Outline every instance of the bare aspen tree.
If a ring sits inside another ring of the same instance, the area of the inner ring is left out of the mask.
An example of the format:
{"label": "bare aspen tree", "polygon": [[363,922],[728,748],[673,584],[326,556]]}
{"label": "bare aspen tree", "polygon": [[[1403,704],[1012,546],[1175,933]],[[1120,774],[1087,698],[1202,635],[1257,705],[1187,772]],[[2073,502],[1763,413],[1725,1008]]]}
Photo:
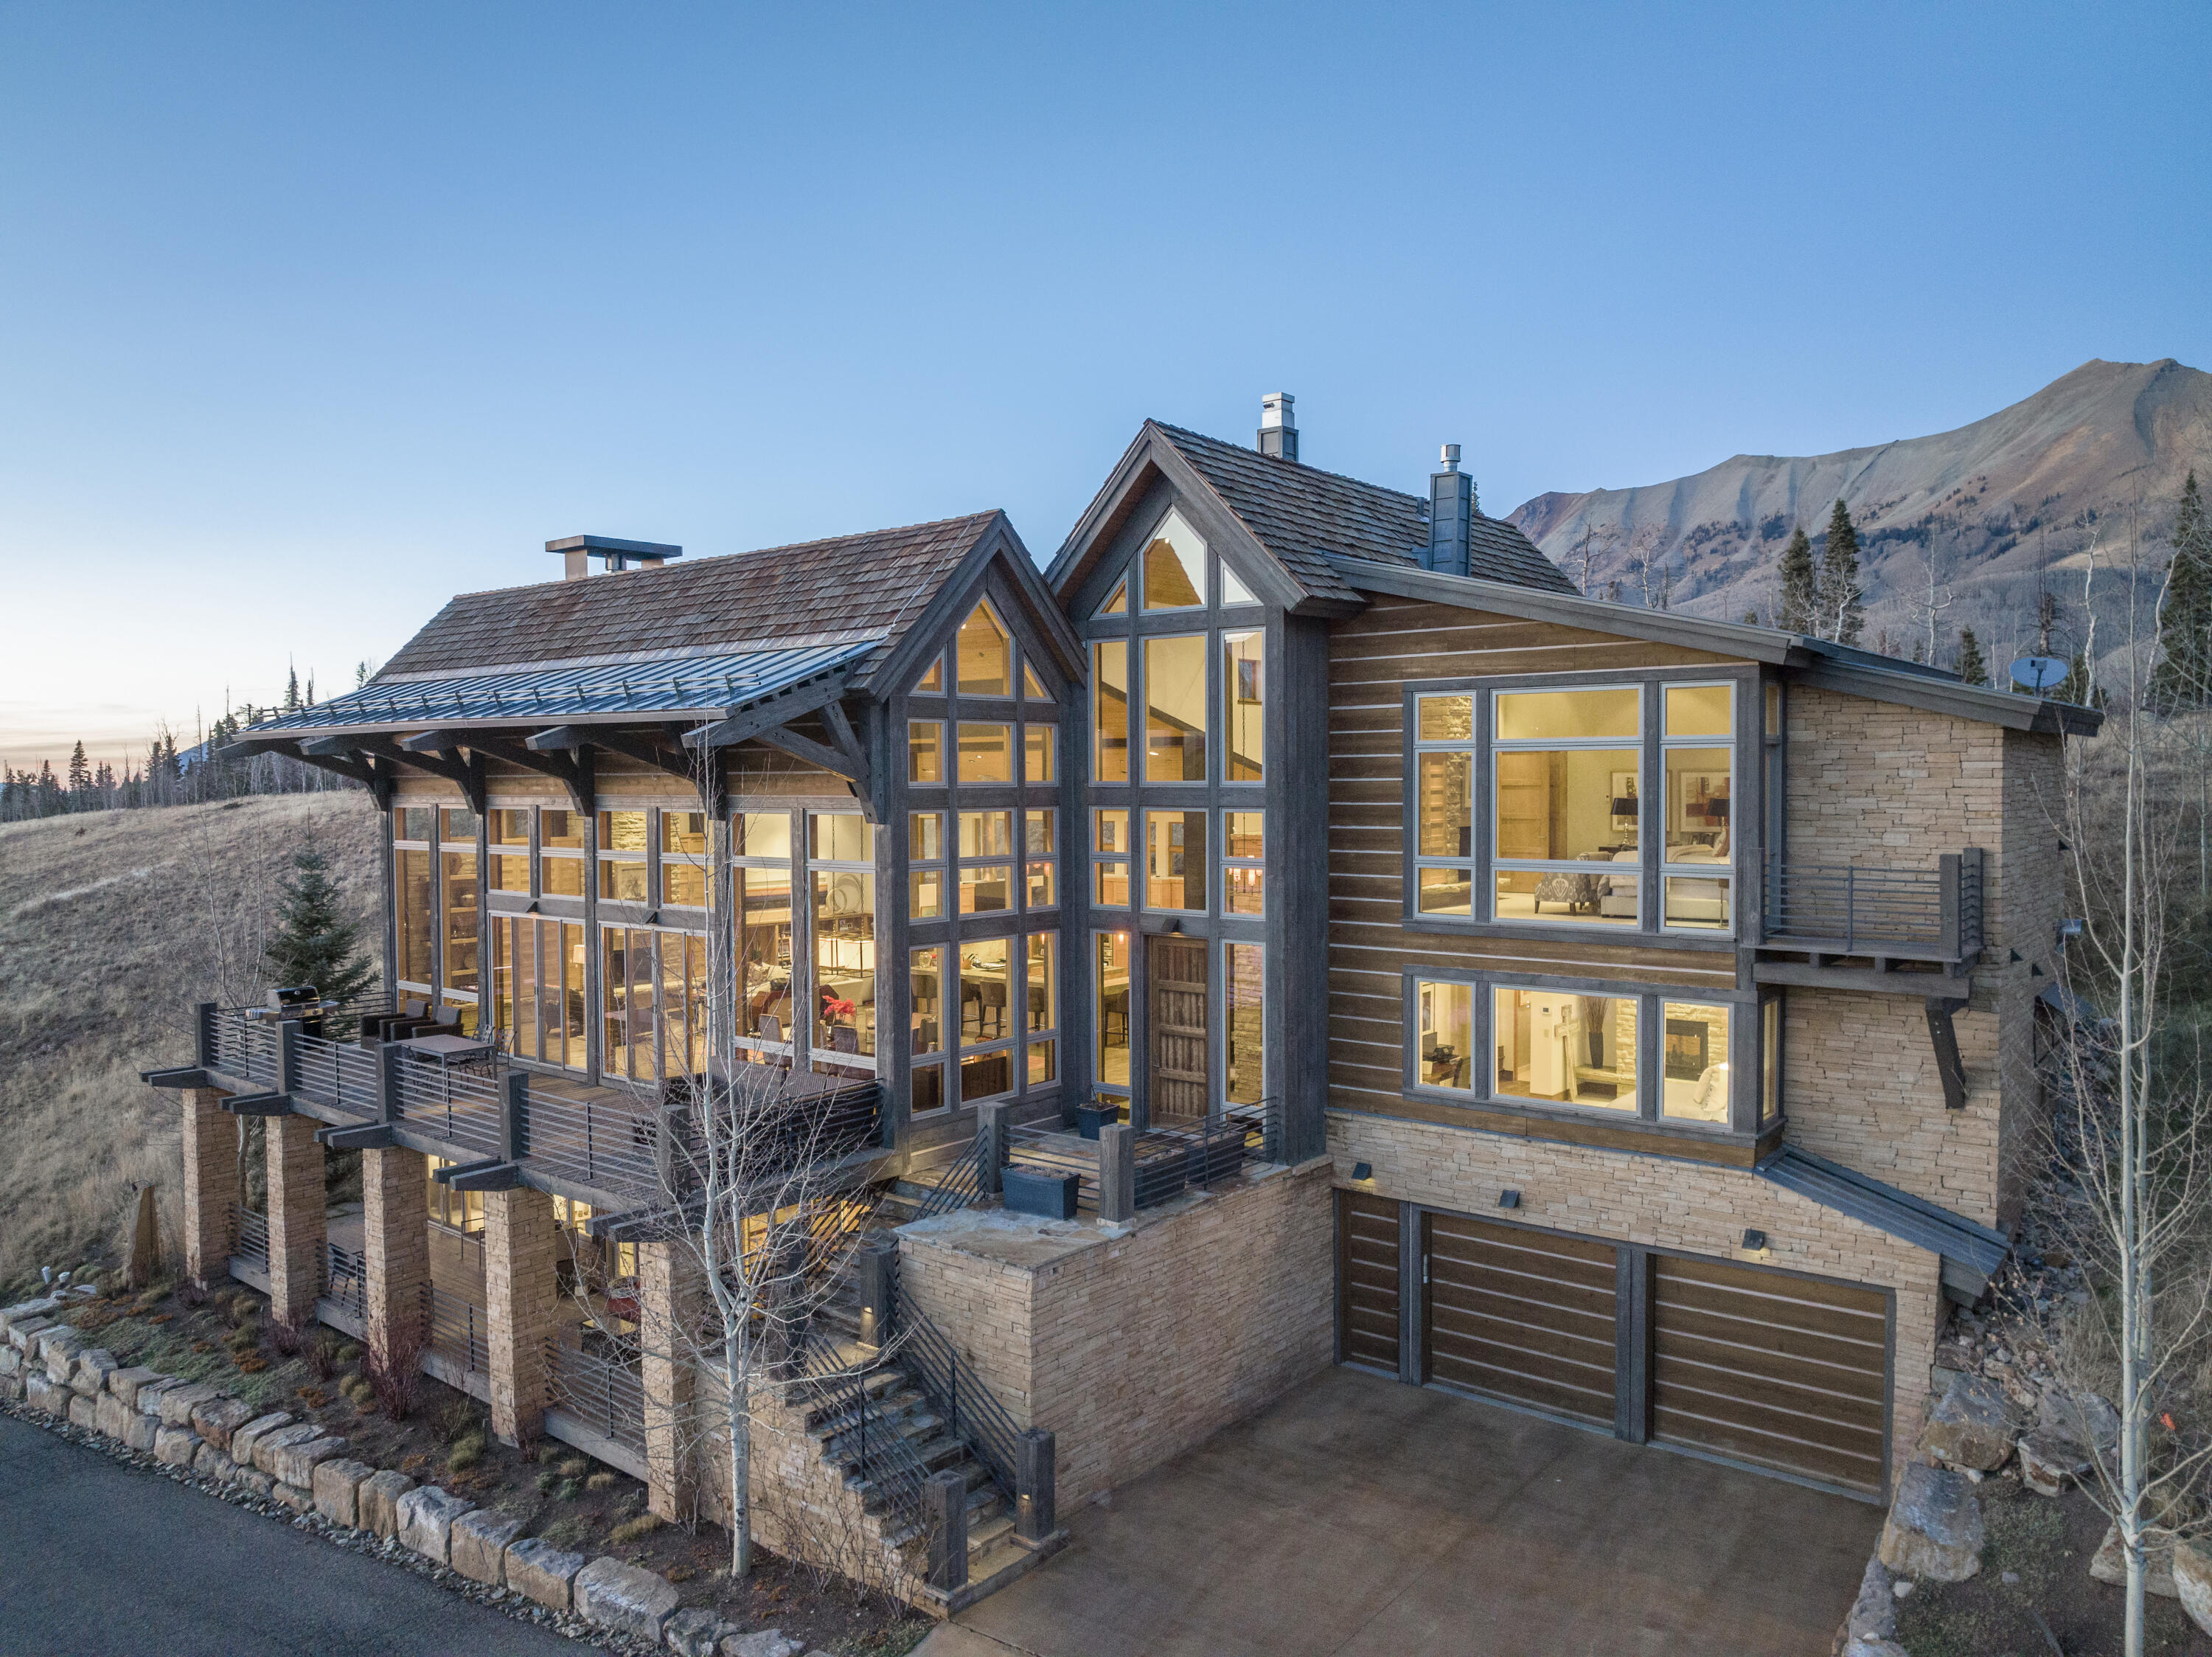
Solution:
{"label": "bare aspen tree", "polygon": [[1940,641],[1940,618],[1955,601],[1950,585],[1942,578],[1941,557],[1931,541],[1922,547],[1920,553],[1923,578],[1915,606],[1925,637],[1925,655],[1919,659],[1930,665],[1937,662]]}

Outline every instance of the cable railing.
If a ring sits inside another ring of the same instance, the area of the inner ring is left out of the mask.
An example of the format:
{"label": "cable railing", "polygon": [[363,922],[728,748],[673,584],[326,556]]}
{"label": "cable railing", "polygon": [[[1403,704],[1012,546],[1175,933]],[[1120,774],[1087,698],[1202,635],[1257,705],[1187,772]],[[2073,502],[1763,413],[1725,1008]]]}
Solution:
{"label": "cable railing", "polygon": [[396,1117],[410,1127],[434,1136],[483,1157],[496,1157],[501,1151],[506,1102],[501,1085],[456,1072],[451,1066],[423,1063],[402,1064],[398,1069]]}
{"label": "cable railing", "polygon": [[925,1219],[971,1205],[983,1196],[982,1166],[988,1153],[987,1136],[979,1131],[967,1150],[942,1172],[929,1196],[920,1203],[915,1218]]}
{"label": "cable railing", "polygon": [[901,1286],[896,1294],[895,1359],[934,1408],[950,1431],[978,1455],[1012,1506],[1016,1499],[1018,1426],[993,1392]]}
{"label": "cable railing", "polygon": [[1981,950],[1983,926],[1983,852],[1971,848],[1964,853],[1941,856],[1936,868],[1815,865],[1795,862],[1777,855],[1767,859],[1763,922],[1764,940],[1852,954],[1892,954],[1949,960],[1964,959]]}
{"label": "cable railing", "polygon": [[374,1055],[354,1044],[302,1033],[295,1043],[295,1072],[289,1090],[321,1105],[367,1119],[377,1116],[380,1106]]}
{"label": "cable railing", "polygon": [[267,1215],[234,1205],[232,1210],[233,1244],[230,1253],[267,1273],[270,1254]]}
{"label": "cable railing", "polygon": [[653,1191],[660,1185],[655,1154],[657,1123],[652,1108],[534,1093],[526,1096],[524,1112],[526,1158],[554,1175],[604,1189]]}
{"label": "cable railing", "polygon": [[427,1291],[430,1313],[428,1349],[467,1373],[485,1374],[489,1369],[487,1313],[483,1308],[433,1285]]}
{"label": "cable railing", "polygon": [[356,1318],[367,1319],[365,1264],[362,1254],[326,1241],[325,1295]]}
{"label": "cable railing", "polygon": [[548,1404],[641,1457],[646,1452],[642,1382],[639,1372],[628,1363],[562,1343],[557,1337],[549,1337],[547,1355]]}

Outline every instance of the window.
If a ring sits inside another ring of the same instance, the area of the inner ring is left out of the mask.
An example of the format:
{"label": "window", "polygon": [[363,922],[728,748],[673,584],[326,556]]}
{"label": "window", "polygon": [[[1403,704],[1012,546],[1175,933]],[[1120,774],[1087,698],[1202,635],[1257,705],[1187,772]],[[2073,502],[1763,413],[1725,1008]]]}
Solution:
{"label": "window", "polygon": [[477,813],[466,807],[441,807],[441,839],[444,842],[473,844],[477,836],[479,823]]}
{"label": "window", "polygon": [[913,694],[942,694],[944,688],[943,663],[941,656],[932,658],[928,664],[913,686]]}
{"label": "window", "polygon": [[[530,860],[527,850],[530,842],[530,813],[524,809],[500,808],[487,813],[488,837],[494,850],[488,873],[488,885],[493,890],[526,894],[532,890]],[[501,855],[498,848],[518,848],[521,855]]]}
{"label": "window", "polygon": [[909,721],[908,725],[908,783],[919,784],[940,784],[945,781],[942,755],[943,724],[933,721]]}
{"label": "window", "polygon": [[1206,544],[1176,511],[1170,510],[1140,555],[1143,608],[1147,612],[1200,607],[1206,606]]}
{"label": "window", "polygon": [[602,928],[602,994],[605,1026],[601,1057],[601,1075],[641,1081],[662,1081],[704,1069],[707,1054],[707,939],[696,934],[611,926]]}
{"label": "window", "polygon": [[[1633,687],[1498,693],[1492,754],[1495,912],[1498,919],[1567,920],[1633,927],[1638,922],[1641,872],[1638,807],[1641,733],[1640,692]],[[1592,865],[1619,865],[1617,871],[1599,872]]]}
{"label": "window", "polygon": [[439,896],[442,912],[440,999],[462,1008],[459,1026],[463,1033],[474,1034],[478,1022],[480,913],[481,898],[475,842],[479,825],[476,813],[464,808],[441,807],[439,813],[441,836]]}
{"label": "window", "polygon": [[1129,781],[1129,723],[1127,642],[1103,641],[1092,643],[1094,716],[1094,783],[1126,783]]}
{"label": "window", "polygon": [[1055,778],[1056,729],[1055,726],[1030,723],[1024,727],[1024,781],[1032,784],[1051,783]]}
{"label": "window", "polygon": [[1033,933],[1025,938],[1026,978],[1024,1007],[1027,1082],[1033,1088],[1057,1080],[1057,1012],[1060,994],[1057,966],[1057,935],[1050,933]]}
{"label": "window", "polygon": [[455,1165],[448,1160],[428,1154],[424,1157],[427,1203],[429,1220],[434,1224],[470,1235],[480,1234],[483,1228],[483,1194],[478,1191],[458,1191],[435,1179],[436,1172]]}
{"label": "window", "polygon": [[1731,925],[1730,818],[1732,767],[1732,685],[1666,685],[1662,750],[1665,775],[1665,825],[1663,842],[1663,923],[1667,928],[1727,931]]}
{"label": "window", "polygon": [[959,947],[960,1020],[960,1099],[963,1105],[1013,1092],[1012,1045],[1013,1035],[1009,938],[972,940]]}
{"label": "window", "polygon": [[428,843],[436,838],[434,808],[422,807],[396,807],[394,813],[394,836],[398,841]]}
{"label": "window", "polygon": [[599,896],[603,899],[642,904],[648,902],[646,855],[647,845],[647,813],[641,810],[599,812]]}
{"label": "window", "polygon": [[432,986],[434,947],[433,936],[431,855],[427,849],[404,849],[395,851],[395,890],[399,978],[404,984],[428,993]]}
{"label": "window", "polygon": [[1262,947],[1257,944],[1231,942],[1224,946],[1224,985],[1225,1006],[1224,1098],[1229,1104],[1260,1104],[1264,1093],[1264,978]]}
{"label": "window", "polygon": [[1206,779],[1206,637],[1202,635],[1147,638],[1143,642],[1146,718],[1146,782],[1152,783],[1202,782]]}
{"label": "window", "polygon": [[1264,913],[1264,813],[1257,811],[1228,811],[1222,813],[1224,875],[1222,908],[1225,914],[1257,916]]}
{"label": "window", "polygon": [[957,780],[963,783],[1004,784],[1012,783],[1010,725],[1003,724],[961,723],[957,727],[958,747]]}
{"label": "window", "polygon": [[1006,811],[963,812],[958,814],[959,856],[959,913],[965,915],[1010,910],[1013,906],[1012,813]]}
{"label": "window", "polygon": [[1094,934],[1096,1010],[1094,1024],[1096,1051],[1096,1079],[1100,1088],[1126,1093],[1131,1081],[1131,1014],[1130,933],[1122,931]]}
{"label": "window", "polygon": [[912,1058],[910,1111],[920,1115],[945,1106],[943,1057],[945,1048],[943,1026],[944,950],[934,945],[909,951],[909,1049]]}
{"label": "window", "polygon": [[1233,783],[1260,783],[1264,775],[1264,632],[1255,631],[1223,634],[1223,723],[1225,740],[1224,782]]}
{"label": "window", "polygon": [[1097,613],[1101,615],[1126,615],[1128,611],[1127,595],[1128,585],[1125,577],[1115,585],[1104,605]]}
{"label": "window", "polygon": [[582,813],[550,808],[540,812],[540,852],[541,892],[544,896],[582,899],[585,894],[583,850],[585,847],[584,822]]}
{"label": "window", "polygon": [[[851,1055],[872,1060],[875,1051],[875,885],[872,832],[858,813],[810,813],[816,994],[814,1047],[832,1055]],[[825,1074],[872,1073],[873,1065],[842,1065],[833,1061],[816,1066]]]}
{"label": "window", "polygon": [[709,902],[707,819],[703,812],[662,812],[660,874],[663,905],[704,908]]}
{"label": "window", "polygon": [[1662,1113],[1665,1118],[1726,1124],[1729,1118],[1729,1010],[1727,1007],[1668,1001],[1663,1003]]}
{"label": "window", "polygon": [[1220,600],[1224,607],[1257,603],[1256,597],[1224,560],[1219,564]]}
{"label": "window", "polygon": [[1130,901],[1130,813],[1126,810],[1093,809],[1092,825],[1093,899],[1097,905],[1127,908]]}
{"label": "window", "polygon": [[736,917],[736,1031],[739,1047],[752,1056],[789,1054],[793,1039],[793,901],[791,814],[784,812],[747,812],[736,817],[732,875],[732,905]]}
{"label": "window", "polygon": [[1203,913],[1206,911],[1206,812],[1152,811],[1145,813],[1146,880],[1146,906],[1150,909]]}
{"label": "window", "polygon": [[1498,1095],[1571,1104],[1636,1113],[1639,1106],[1636,1069],[1638,1004],[1636,998],[1502,987],[1494,990],[1492,1045],[1496,1053],[1495,1090]]}
{"label": "window", "polygon": [[1415,859],[1417,869],[1417,908],[1420,912],[1471,916],[1474,874],[1472,782],[1474,758],[1473,698],[1460,696],[1421,696],[1415,700]]}
{"label": "window", "polygon": [[585,929],[578,923],[520,917],[495,917],[491,919],[497,997],[495,1014],[497,1027],[507,1033],[514,1055],[580,1070],[586,1065]]}
{"label": "window", "polygon": [[1008,632],[987,603],[979,603],[958,629],[954,649],[957,665],[957,691],[962,697],[1009,697],[1013,695],[1012,643]]}
{"label": "window", "polygon": [[1473,1021],[1474,989],[1464,984],[1422,981],[1416,985],[1419,1016],[1415,1051],[1416,1075],[1430,1087],[1473,1093],[1475,1085]]}
{"label": "window", "polygon": [[1056,907],[1056,812],[1047,809],[1030,809],[1024,813],[1025,905],[1032,910]]}
{"label": "window", "polygon": [[1781,1112],[1782,1053],[1784,993],[1778,990],[1765,995],[1760,1004],[1760,1094],[1759,1119],[1762,1125],[1775,1120]]}
{"label": "window", "polygon": [[1049,704],[1052,699],[1031,666],[1025,660],[1022,670],[1022,695],[1024,700]]}
{"label": "window", "polygon": [[943,813],[931,812],[910,813],[908,839],[908,916],[914,919],[939,918],[945,914]]}

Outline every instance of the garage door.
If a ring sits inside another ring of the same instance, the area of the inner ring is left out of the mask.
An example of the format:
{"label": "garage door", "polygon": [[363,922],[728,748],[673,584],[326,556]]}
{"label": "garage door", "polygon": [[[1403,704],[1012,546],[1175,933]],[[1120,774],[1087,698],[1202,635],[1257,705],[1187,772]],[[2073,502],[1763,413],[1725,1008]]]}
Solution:
{"label": "garage door", "polygon": [[1615,1416],[1617,1249],[1609,1243],[1494,1225],[1463,1217],[1428,1212],[1423,1217],[1425,1231],[1425,1371],[1427,1379],[1610,1426]]}
{"label": "garage door", "polygon": [[1656,1257],[1652,1261],[1652,1437],[1877,1496],[1884,1489],[1887,1315],[1886,1300],[1879,1292],[1713,1260]]}
{"label": "garage door", "polygon": [[1341,1362],[1380,1370],[1395,1378],[1400,1373],[1401,1204],[1357,1193],[1338,1193],[1339,1357]]}

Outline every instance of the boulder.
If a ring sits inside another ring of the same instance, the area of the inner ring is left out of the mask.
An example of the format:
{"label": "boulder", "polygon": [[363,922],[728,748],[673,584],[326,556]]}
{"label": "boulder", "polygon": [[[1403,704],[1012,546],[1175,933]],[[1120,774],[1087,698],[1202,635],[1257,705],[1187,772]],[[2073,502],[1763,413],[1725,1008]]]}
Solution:
{"label": "boulder", "polygon": [[2012,1453],[2014,1440],[2009,1406],[2002,1386],[1980,1376],[1959,1376],[1931,1410],[1921,1435],[1921,1446],[1952,1466],[1990,1471],[2002,1466]]}
{"label": "boulder", "polygon": [[105,1349],[93,1349],[79,1354],[69,1380],[72,1389],[83,1396],[96,1397],[103,1391],[106,1377],[116,1371],[118,1367],[112,1354]]}
{"label": "boulder", "polygon": [[2178,1597],[2185,1613],[2202,1631],[2212,1636],[2212,1537],[2176,1542],[2172,1556],[2172,1574]]}
{"label": "boulder", "polygon": [[84,1339],[76,1331],[65,1325],[58,1325],[45,1331],[40,1337],[40,1357],[50,1379],[57,1384],[66,1386],[73,1371],[76,1357],[84,1347]]}
{"label": "boulder", "polygon": [[481,1509],[464,1514],[452,1522],[449,1543],[449,1563],[454,1570],[474,1581],[493,1587],[504,1586],[504,1558],[507,1549],[522,1530],[521,1520],[504,1517],[492,1511]]}
{"label": "boulder", "polygon": [[786,1636],[779,1629],[769,1629],[724,1639],[720,1648],[724,1657],[799,1657],[805,1650],[804,1642]]}
{"label": "boulder", "polygon": [[163,1426],[157,1429],[152,1451],[156,1459],[167,1465],[189,1468],[203,1441],[188,1427]]}
{"label": "boulder", "polygon": [[351,1529],[360,1526],[359,1495],[361,1487],[376,1471],[362,1461],[345,1458],[335,1458],[319,1462],[313,1470],[311,1486],[317,1510],[332,1523]]}
{"label": "boulder", "polygon": [[0,1342],[0,1377],[14,1377],[20,1374],[23,1366],[23,1356],[12,1347]]}
{"label": "boulder", "polygon": [[2037,1428],[2045,1436],[2065,1441],[2102,1456],[2110,1463],[2118,1454],[2121,1422],[2112,1406],[2096,1394],[2070,1395],[2055,1386],[2045,1393],[2038,1407]]}
{"label": "boulder", "polygon": [[55,1320],[49,1317],[34,1315],[12,1325],[7,1335],[8,1343],[15,1349],[28,1357],[35,1357],[39,1337],[46,1330],[55,1326]]}
{"label": "boulder", "polygon": [[654,1572],[603,1556],[578,1571],[573,1585],[575,1611],[592,1624],[658,1643],[665,1621],[679,1605],[678,1589]]}
{"label": "boulder", "polygon": [[120,1441],[125,1440],[130,1421],[139,1414],[111,1392],[95,1399],[95,1429],[104,1435]]}
{"label": "boulder", "polygon": [[275,1447],[269,1470],[280,1482],[304,1489],[312,1489],[313,1470],[321,1462],[338,1457],[349,1447],[349,1441],[343,1437],[322,1435],[318,1429],[318,1436]]}
{"label": "boulder", "polygon": [[24,1403],[27,1408],[50,1415],[63,1415],[66,1412],[67,1401],[75,1395],[41,1371],[33,1370],[25,1378]]}
{"label": "boulder", "polygon": [[294,1424],[294,1418],[288,1413],[279,1411],[259,1416],[234,1431],[228,1451],[241,1465],[253,1465],[255,1447],[263,1435]]}
{"label": "boulder", "polygon": [[149,1453],[153,1450],[157,1435],[161,1429],[157,1416],[131,1409],[125,1412],[123,1431],[118,1435],[127,1448],[141,1453]]}
{"label": "boulder", "polygon": [[539,1538],[510,1543],[503,1565],[505,1586],[536,1602],[563,1613],[573,1608],[573,1581],[586,1563],[584,1555],[561,1550]]}
{"label": "boulder", "polygon": [[2038,1429],[2021,1438],[2018,1446],[2022,1481],[2030,1490],[2055,1498],[2063,1493],[2069,1481],[2088,1472],[2090,1465],[2086,1452],[2069,1440],[2048,1435]]}
{"label": "boulder", "polygon": [[255,1496],[264,1499],[271,1496],[276,1483],[268,1475],[249,1466],[241,1466],[237,1469],[234,1477],[235,1482]]}
{"label": "boulder", "polygon": [[663,1630],[665,1645],[678,1657],[716,1657],[724,1624],[711,1609],[692,1608],[678,1611],[669,1617]]}
{"label": "boulder", "polygon": [[1945,1582],[1967,1580],[1979,1571],[1984,1536],[1982,1516],[1971,1484],[1964,1474],[1913,1463],[1905,1468],[1895,1501],[1885,1522],[1877,1551],[1881,1563],[1898,1575]]}
{"label": "boulder", "polygon": [[20,1377],[13,1374],[0,1374],[0,1401],[13,1403],[20,1400],[23,1389],[23,1382]]}
{"label": "boulder", "polygon": [[234,1433],[256,1417],[255,1407],[236,1398],[222,1398],[197,1405],[191,1413],[191,1423],[204,1439],[227,1452]]}
{"label": "boulder", "polygon": [[189,1384],[178,1378],[163,1376],[143,1384],[137,1389],[135,1398],[135,1407],[141,1411],[154,1416],[158,1424],[160,1418],[159,1399],[167,1392]]}
{"label": "boulder", "polygon": [[224,1450],[211,1442],[204,1440],[192,1464],[192,1471],[199,1477],[216,1482],[229,1482],[236,1473],[236,1464]]}
{"label": "boulder", "polygon": [[159,1411],[163,1426],[191,1426],[194,1410],[200,1405],[220,1400],[223,1395],[216,1388],[204,1383],[191,1383],[163,1390],[160,1397]]}
{"label": "boulder", "polygon": [[303,1489],[276,1481],[269,1493],[270,1498],[296,1514],[304,1514],[314,1510],[312,1493]]}
{"label": "boulder", "polygon": [[107,1377],[108,1391],[127,1407],[136,1409],[141,1386],[167,1379],[159,1372],[140,1365],[112,1371]]}
{"label": "boulder", "polygon": [[[2179,1598],[2175,1570],[2175,1544],[2168,1532],[2153,1531],[2144,1536],[2144,1587],[2147,1593],[2171,1599]],[[2124,1585],[2126,1580],[2125,1555],[2116,1524],[2109,1526],[2089,1566],[2089,1574],[2099,1581]]]}
{"label": "boulder", "polygon": [[396,1471],[389,1470],[376,1472],[364,1481],[356,1494],[358,1527],[386,1538],[395,1538],[398,1533],[398,1505],[401,1498],[415,1488],[415,1480]]}
{"label": "boulder", "polygon": [[289,1445],[302,1443],[322,1435],[320,1428],[310,1422],[295,1422],[263,1432],[254,1439],[252,1452],[252,1465],[273,1477],[280,1477],[274,1459],[276,1450]]}
{"label": "boulder", "polygon": [[0,1310],[0,1336],[11,1337],[18,1325],[46,1318],[63,1305],[58,1297],[46,1296],[19,1303]]}
{"label": "boulder", "polygon": [[1838,1657],[1911,1657],[1906,1648],[1893,1641],[1882,1638],[1851,1638],[1841,1648]]}
{"label": "boulder", "polygon": [[398,1539],[408,1548],[441,1564],[450,1563],[451,1527],[454,1520],[471,1510],[471,1504],[464,1498],[434,1486],[422,1486],[410,1491],[398,1502]]}
{"label": "boulder", "polygon": [[97,1431],[97,1403],[93,1397],[72,1392],[67,1395],[66,1418],[73,1424],[89,1431]]}

